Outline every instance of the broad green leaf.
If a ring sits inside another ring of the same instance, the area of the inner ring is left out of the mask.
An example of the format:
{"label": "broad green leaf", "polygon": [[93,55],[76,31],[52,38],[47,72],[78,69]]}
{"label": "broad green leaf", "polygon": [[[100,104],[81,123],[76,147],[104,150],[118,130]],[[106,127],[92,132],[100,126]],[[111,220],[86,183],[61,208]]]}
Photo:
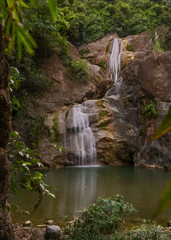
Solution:
{"label": "broad green leaf", "polygon": [[19,0],[19,4],[23,7],[25,8],[29,8],[29,6],[21,0]]}
{"label": "broad green leaf", "polygon": [[24,27],[22,24],[18,24],[18,28],[19,28],[22,34],[27,41],[28,43],[31,47],[32,48],[36,48],[37,46],[37,45],[33,38],[29,33]]}
{"label": "broad green leaf", "polygon": [[48,0],[49,6],[50,11],[52,16],[54,20],[56,20],[56,16],[57,6],[57,0]]}
{"label": "broad green leaf", "polygon": [[18,59],[21,59],[22,53],[22,44],[20,36],[19,31],[16,32],[17,38],[17,55]]}
{"label": "broad green leaf", "polygon": [[13,15],[16,21],[19,22],[18,12],[17,11],[15,7],[13,10]]}
{"label": "broad green leaf", "polygon": [[34,53],[34,52],[30,43],[29,44],[29,40],[28,42],[27,39],[23,32],[18,29],[17,34],[18,32],[18,37],[19,37],[21,42],[24,46],[27,52],[31,55],[35,54]]}
{"label": "broad green leaf", "polygon": [[171,180],[169,180],[169,181],[166,186],[166,187],[163,192],[160,198],[159,204],[157,209],[154,215],[155,216],[162,212],[164,209],[170,205],[171,205]]}
{"label": "broad green leaf", "polygon": [[163,120],[162,122],[154,133],[152,137],[152,141],[157,139],[161,136],[163,135],[170,130],[171,130],[171,106],[167,114]]}
{"label": "broad green leaf", "polygon": [[12,6],[13,2],[13,0],[6,0],[7,4],[9,8]]}
{"label": "broad green leaf", "polygon": [[13,48],[14,49],[16,37],[16,26],[14,22],[13,22],[12,26],[12,30],[11,35],[12,37],[10,45],[10,52]]}

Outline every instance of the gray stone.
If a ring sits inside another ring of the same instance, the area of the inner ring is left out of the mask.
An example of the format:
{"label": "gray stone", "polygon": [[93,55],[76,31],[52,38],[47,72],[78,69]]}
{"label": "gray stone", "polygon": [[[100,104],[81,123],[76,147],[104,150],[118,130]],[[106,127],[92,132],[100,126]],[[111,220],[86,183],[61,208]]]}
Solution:
{"label": "gray stone", "polygon": [[52,226],[47,226],[46,229],[46,234],[45,235],[47,240],[52,239],[60,240],[61,238],[61,228],[59,226],[55,225],[50,225]]}

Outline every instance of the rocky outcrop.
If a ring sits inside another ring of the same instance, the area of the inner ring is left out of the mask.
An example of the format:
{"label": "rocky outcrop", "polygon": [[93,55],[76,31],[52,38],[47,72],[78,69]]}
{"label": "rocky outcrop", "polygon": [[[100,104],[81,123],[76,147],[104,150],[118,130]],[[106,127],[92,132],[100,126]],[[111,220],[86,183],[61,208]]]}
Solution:
{"label": "rocky outcrop", "polygon": [[118,37],[117,33],[115,32],[112,34],[108,34],[104,37],[100,39],[95,42],[90,43],[81,45],[79,48],[79,52],[81,53],[83,57],[87,59],[92,63],[97,65],[99,64],[100,66],[103,62],[104,63],[104,67],[107,68],[107,66],[109,54],[111,50],[111,45],[113,41],[114,38]]}
{"label": "rocky outcrop", "polygon": [[[91,98],[95,107],[94,114],[89,114],[89,118],[90,126],[94,135],[97,149],[97,161],[101,164],[115,165],[134,164],[138,166],[143,166],[158,167],[171,169],[171,133],[169,132],[162,137],[151,143],[151,136],[166,114],[171,104],[171,52],[168,51],[163,53],[153,54],[152,49],[152,43],[145,32],[139,35],[129,36],[123,40],[124,48],[124,52],[122,55],[122,65],[120,77],[112,86],[108,92],[107,91],[113,80],[109,79],[108,66],[108,58],[111,51],[112,39],[118,36],[114,33],[103,38],[93,43],[85,44],[79,48],[79,52],[70,44],[70,56],[76,61],[80,56],[80,54],[88,60],[88,64],[91,74],[91,81],[84,85],[76,80],[76,83],[70,82],[66,76],[66,69],[62,62],[57,55],[53,55],[52,58],[46,60],[44,67],[44,71],[53,82],[53,89],[45,94],[45,98],[41,99],[36,99],[38,106],[29,105],[29,115],[34,118],[46,114],[44,118],[35,151],[41,154],[41,161],[46,165],[52,167],[71,165],[75,165],[76,156],[72,156],[68,151],[61,151],[60,146],[65,147],[65,139],[67,135],[67,131],[72,131],[72,129],[65,129],[65,123],[68,119],[69,110],[74,104],[82,102]],[[106,92],[105,98],[103,98]]]}
{"label": "rocky outcrop", "polygon": [[[107,98],[110,102],[110,105],[113,101],[112,99],[115,95],[115,101],[114,106],[120,108],[119,114],[120,118],[124,113],[123,122],[126,130],[130,126],[134,126],[137,130],[135,133],[135,139],[131,141],[134,147],[134,151],[132,155],[134,159],[134,163],[138,166],[160,167],[170,169],[171,167],[171,151],[170,147],[171,143],[170,132],[169,132],[157,140],[151,143],[151,137],[154,131],[161,122],[171,105],[170,92],[171,87],[170,70],[170,62],[171,52],[166,52],[156,55],[150,54],[142,59],[136,59],[129,62],[126,68],[122,71],[120,80],[116,83],[113,86],[109,92]],[[118,127],[119,132],[122,132],[123,126],[119,129]],[[116,100],[116,96],[118,96],[118,100]],[[129,143],[128,138],[126,143]],[[127,149],[130,149],[129,144]],[[124,137],[126,135],[123,131]]]}
{"label": "rocky outcrop", "polygon": [[140,84],[142,89],[150,94],[157,99],[166,102],[170,102],[171,100],[171,52],[167,51],[165,53],[159,54],[155,56],[151,54],[146,58],[143,61],[140,65],[139,70],[138,76]]}
{"label": "rocky outcrop", "polygon": [[[30,117],[35,118],[58,111],[62,106],[66,105],[70,105],[74,103],[79,103],[87,99],[95,99],[102,98],[105,94],[107,90],[111,87],[113,82],[103,70],[99,65],[92,64],[88,61],[86,62],[88,66],[90,77],[90,79],[86,82],[81,79],[72,79],[70,75],[70,71],[62,59],[58,55],[54,53],[50,58],[44,59],[44,62],[42,66],[43,73],[47,76],[52,85],[52,87],[46,90],[43,97],[37,96],[39,97],[31,97],[28,106],[27,110]],[[73,45],[69,44],[69,56],[76,62],[81,56],[78,51]],[[108,43],[106,41],[106,46]]]}

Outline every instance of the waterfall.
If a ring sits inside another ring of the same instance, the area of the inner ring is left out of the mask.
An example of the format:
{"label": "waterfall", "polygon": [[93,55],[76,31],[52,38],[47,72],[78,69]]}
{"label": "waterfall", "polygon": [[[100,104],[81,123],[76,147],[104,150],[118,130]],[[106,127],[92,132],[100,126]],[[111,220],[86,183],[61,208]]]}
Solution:
{"label": "waterfall", "polygon": [[73,158],[77,159],[77,163],[80,165],[90,164],[94,164],[96,161],[96,145],[94,136],[92,131],[90,127],[90,117],[91,119],[94,114],[95,116],[94,109],[94,105],[93,101],[89,100],[81,104],[74,105],[70,110],[68,116],[66,125],[68,134],[67,139],[67,147],[69,154],[69,158]]}
{"label": "waterfall", "polygon": [[[69,165],[85,165],[89,164],[92,165],[96,163],[97,154],[96,149],[96,144],[95,140],[90,123],[92,127],[92,121],[97,122],[98,116],[95,110],[95,105],[94,100],[88,100],[81,104],[77,104],[72,107],[67,114],[67,119],[64,124],[66,129],[63,131],[64,137],[65,146],[67,149],[67,158]],[[122,44],[122,40],[118,38],[115,38],[113,43],[112,50],[109,61],[109,70],[111,78],[113,79],[116,85],[120,83],[118,81],[121,64]],[[91,120],[95,118],[97,120]],[[107,96],[107,92],[105,97]]]}
{"label": "waterfall", "polygon": [[109,61],[109,66],[110,76],[114,81],[115,83],[118,79],[121,66],[121,56],[123,48],[122,41],[121,39],[117,38],[115,38],[114,41],[112,48],[112,50]]}

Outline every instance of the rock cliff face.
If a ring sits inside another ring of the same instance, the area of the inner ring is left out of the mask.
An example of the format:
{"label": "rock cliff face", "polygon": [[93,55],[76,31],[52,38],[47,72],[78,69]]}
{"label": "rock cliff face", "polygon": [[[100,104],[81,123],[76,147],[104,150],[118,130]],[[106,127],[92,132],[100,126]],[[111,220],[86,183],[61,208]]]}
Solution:
{"label": "rock cliff face", "polygon": [[[89,114],[89,123],[95,138],[97,151],[97,161],[102,164],[115,165],[134,164],[137,166],[159,167],[169,169],[171,168],[171,133],[169,132],[159,139],[153,142],[150,140],[153,133],[167,112],[171,104],[171,52],[169,51],[157,54],[153,54],[152,49],[152,44],[146,33],[127,37],[123,39],[124,51],[122,55],[122,64],[120,77],[112,86],[113,80],[109,79],[108,65],[108,61],[111,50],[111,46],[113,39],[118,35],[114,33],[103,38],[94,43],[87,44],[80,47],[78,52],[74,47],[70,47],[70,56],[76,59],[80,57],[79,53],[90,62],[88,62],[91,74],[91,80],[86,86],[78,82],[74,83],[69,82],[65,74],[66,70],[58,56],[54,55],[51,59],[46,60],[44,67],[44,71],[53,82],[55,88],[46,94],[45,99],[37,100],[38,104],[36,108],[30,103],[28,111],[31,117],[38,117],[46,115],[40,129],[36,150],[40,153],[42,162],[51,167],[70,165],[76,164],[73,160],[68,158],[68,151],[60,152],[58,145],[65,146],[64,140],[67,129],[64,129],[70,109],[72,108],[74,103],[80,103],[88,99],[92,99],[94,107],[94,114]],[[104,96],[109,88],[108,93]]]}
{"label": "rock cliff face", "polygon": [[[52,88],[45,92],[45,96],[42,98],[39,97],[37,98],[34,97],[30,99],[28,107],[28,113],[30,117],[35,118],[58,111],[62,106],[66,105],[70,105],[74,103],[78,103],[82,102],[86,99],[95,99],[103,97],[108,89],[112,86],[112,81],[104,71],[99,66],[94,64],[87,61],[87,63],[90,73],[90,79],[87,83],[82,82],[82,79],[70,79],[68,72],[67,74],[67,69],[64,63],[58,55],[54,53],[52,56],[44,60],[42,67],[43,72],[48,78],[52,84]],[[80,58],[81,56],[78,51],[73,45],[69,44],[69,55],[71,59],[76,60]],[[110,39],[105,43],[107,47],[107,45],[110,41]],[[107,53],[104,54],[107,56]]]}

